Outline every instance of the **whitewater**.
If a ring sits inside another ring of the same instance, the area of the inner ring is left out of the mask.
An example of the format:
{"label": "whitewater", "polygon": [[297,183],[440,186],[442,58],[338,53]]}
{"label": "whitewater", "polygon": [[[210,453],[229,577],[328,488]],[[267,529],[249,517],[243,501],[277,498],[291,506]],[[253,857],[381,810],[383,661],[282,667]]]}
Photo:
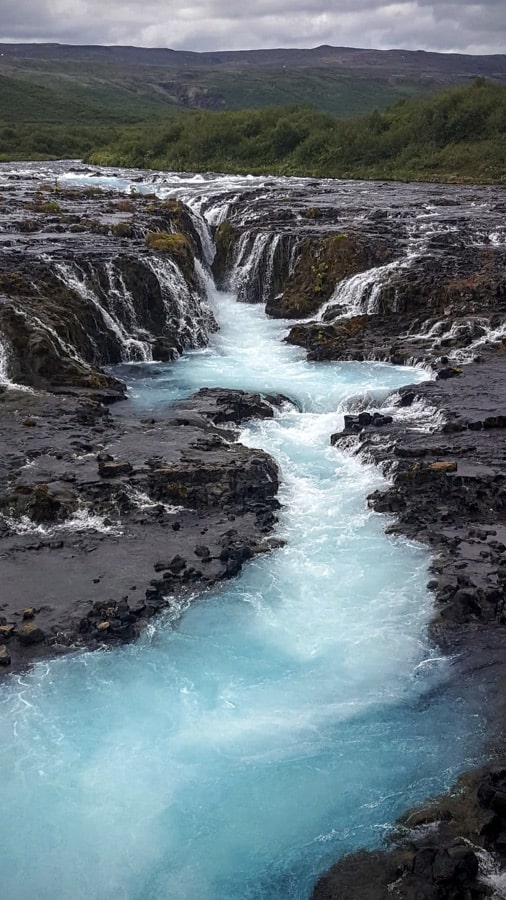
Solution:
{"label": "whitewater", "polygon": [[282,473],[280,521],[274,533],[285,545],[248,563],[240,576],[205,595],[182,602],[147,628],[138,642],[112,651],[80,652],[41,664],[3,683],[1,690],[0,751],[4,816],[1,824],[0,863],[3,896],[9,900],[69,898],[76,900],[280,900],[307,900],[318,876],[341,854],[360,846],[377,847],[403,809],[444,789],[481,754],[483,723],[479,712],[451,680],[452,660],[442,659],[426,636],[432,601],[427,589],[429,558],[425,549],[401,537],[384,534],[389,521],[368,509],[366,495],[385,483],[377,469],[331,446],[329,436],[342,428],[344,412],[366,406],[388,409],[390,394],[402,384],[428,377],[424,372],[374,363],[309,363],[301,350],[282,343],[287,323],[268,320],[260,307],[246,304],[208,284],[209,301],[220,327],[206,348],[187,353],[174,364],[144,363],[117,367],[129,383],[130,407],[163,415],[172,402],[204,386],[242,388],[286,397],[273,419],[248,424],[239,439],[274,455]]}

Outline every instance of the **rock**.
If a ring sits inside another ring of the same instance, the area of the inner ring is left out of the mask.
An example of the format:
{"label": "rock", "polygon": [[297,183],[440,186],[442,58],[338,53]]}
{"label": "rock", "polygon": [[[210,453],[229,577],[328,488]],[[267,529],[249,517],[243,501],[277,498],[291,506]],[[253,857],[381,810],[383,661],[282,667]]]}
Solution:
{"label": "rock", "polygon": [[113,478],[125,475],[128,475],[132,473],[133,469],[132,465],[128,461],[114,460],[108,460],[106,461],[99,461],[98,466],[98,472],[101,478]]}
{"label": "rock", "polygon": [[438,380],[443,379],[453,378],[458,376],[462,374],[462,369],[455,367],[444,367],[438,371],[436,376]]}
{"label": "rock", "polygon": [[11,663],[11,658],[9,654],[8,650],[6,646],[0,643],[0,666],[5,667],[9,666]]}
{"label": "rock", "polygon": [[173,574],[177,574],[181,572],[186,566],[186,560],[178,554],[172,558],[167,567]]}
{"label": "rock", "polygon": [[442,461],[437,461],[427,465],[427,469],[431,472],[438,474],[447,474],[452,472],[456,472],[458,467],[456,462]]}
{"label": "rock", "polygon": [[208,559],[211,555],[208,547],[204,545],[198,545],[195,549],[195,555],[203,559]]}
{"label": "rock", "polygon": [[10,638],[13,634],[15,630],[16,626],[13,624],[5,624],[0,626],[0,638],[5,639]]}
{"label": "rock", "polygon": [[32,622],[25,622],[17,631],[17,637],[22,644],[30,645],[43,642],[46,638],[44,631],[39,626]]}
{"label": "rock", "polygon": [[34,618],[36,614],[36,611],[34,607],[28,607],[22,610],[22,616],[24,620],[28,620]]}

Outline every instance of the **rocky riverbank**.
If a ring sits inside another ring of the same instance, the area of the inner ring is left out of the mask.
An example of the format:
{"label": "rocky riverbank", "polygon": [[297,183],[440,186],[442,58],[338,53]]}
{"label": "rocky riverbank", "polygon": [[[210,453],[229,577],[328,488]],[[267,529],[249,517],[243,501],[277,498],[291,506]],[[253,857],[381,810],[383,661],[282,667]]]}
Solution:
{"label": "rocky riverbank", "polygon": [[[368,497],[371,507],[392,517],[391,529],[428,543],[433,557],[430,587],[436,599],[431,634],[446,654],[453,656],[458,677],[475,681],[491,711],[491,754],[495,765],[467,775],[444,797],[407,813],[389,851],[354,855],[339,862],[314,890],[315,900],[326,898],[446,898],[503,896],[484,875],[506,862],[505,771],[499,756],[504,744],[506,665],[506,621],[505,617],[506,543],[504,464],[506,445],[506,359],[501,345],[485,352],[480,360],[463,367],[459,375],[401,389],[393,415],[383,416],[370,410],[346,417],[344,432],[332,436],[332,442],[375,461],[392,473],[391,486]],[[419,402],[434,416],[434,431],[418,432],[402,413]]]}
{"label": "rocky riverbank", "polygon": [[10,389],[1,395],[2,414],[0,437],[2,449],[0,545],[2,554],[1,661],[10,671],[38,658],[80,646],[92,647],[134,638],[149,618],[189,596],[238,573],[245,560],[271,547],[267,535],[276,519],[278,477],[276,464],[264,453],[237,444],[237,429],[233,426],[251,416],[273,416],[272,405],[255,396],[232,391],[203,391],[162,417],[151,420],[117,415],[98,401],[73,397],[23,393]]}

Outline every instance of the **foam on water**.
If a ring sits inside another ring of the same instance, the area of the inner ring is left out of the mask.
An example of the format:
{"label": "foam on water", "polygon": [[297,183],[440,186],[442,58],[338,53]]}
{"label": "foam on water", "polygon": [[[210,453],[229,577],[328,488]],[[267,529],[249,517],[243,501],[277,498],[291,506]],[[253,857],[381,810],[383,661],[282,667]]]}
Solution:
{"label": "foam on water", "polygon": [[254,559],[236,579],[151,625],[138,643],[108,652],[82,653],[36,666],[29,674],[12,679],[1,688],[0,759],[4,810],[0,856],[3,895],[10,900],[71,898],[83,900],[307,900],[316,876],[347,849],[377,845],[401,810],[428,795],[440,792],[480,752],[482,719],[448,679],[452,661],[439,659],[424,635],[432,602],[426,590],[428,555],[420,546],[384,534],[385,520],[367,509],[365,496],[383,482],[377,470],[329,446],[329,435],[343,426],[343,411],[358,393],[380,404],[392,390],[425,374],[375,363],[307,363],[301,350],[281,342],[286,323],[268,321],[258,307],[236,303],[232,295],[213,293],[210,299],[222,327],[206,349],[188,352],[175,365],[141,364],[120,367],[129,377],[132,400],[144,408],[159,408],[204,386],[239,387],[289,397],[274,419],[248,425],[241,440],[275,454],[282,472],[279,536],[287,542],[279,551]]}
{"label": "foam on water", "polygon": [[78,509],[69,518],[62,522],[49,525],[45,525],[35,522],[27,516],[16,517],[0,514],[0,519],[9,529],[12,533],[21,535],[34,534],[49,536],[60,532],[71,531],[79,532],[84,531],[91,531],[100,533],[122,535],[122,530],[120,524],[110,522],[106,517],[95,514],[91,514],[85,509]]}

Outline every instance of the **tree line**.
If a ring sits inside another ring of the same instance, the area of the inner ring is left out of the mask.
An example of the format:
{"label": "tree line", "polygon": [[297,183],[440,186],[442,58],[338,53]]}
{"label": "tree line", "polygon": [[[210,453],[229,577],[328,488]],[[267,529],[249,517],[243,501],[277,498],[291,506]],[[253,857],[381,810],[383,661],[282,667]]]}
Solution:
{"label": "tree line", "polygon": [[478,78],[469,86],[446,89],[428,98],[400,100],[384,111],[348,119],[340,119],[310,107],[291,106],[224,112],[198,111],[181,112],[162,122],[158,117],[152,124],[78,125],[48,125],[0,124],[0,159],[84,158],[89,163],[182,171],[321,176],[325,177],[424,180],[448,180],[505,183],[506,87]]}

